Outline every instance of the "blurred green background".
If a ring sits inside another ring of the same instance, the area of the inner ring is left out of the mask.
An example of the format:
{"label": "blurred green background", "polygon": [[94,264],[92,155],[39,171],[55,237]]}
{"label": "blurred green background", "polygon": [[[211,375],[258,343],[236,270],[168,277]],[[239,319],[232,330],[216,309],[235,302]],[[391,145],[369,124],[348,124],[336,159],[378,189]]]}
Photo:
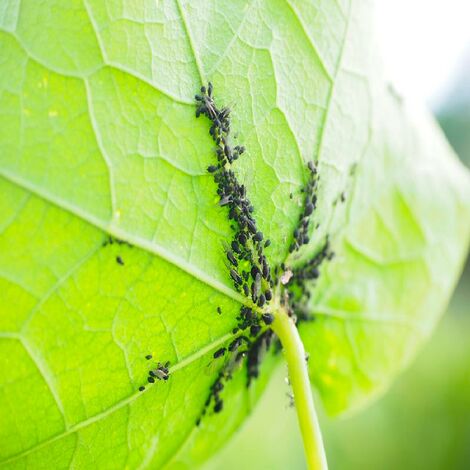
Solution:
{"label": "blurred green background", "polygon": [[[330,469],[363,470],[371,469],[456,470],[470,469],[470,264],[467,259],[466,267],[448,309],[431,340],[427,343],[409,369],[401,375],[383,397],[358,414],[337,419],[329,419],[319,411]],[[254,413],[239,432],[218,455],[204,466],[204,470],[305,469],[305,462],[294,408],[289,407],[288,388],[285,382],[286,369],[282,366],[271,380],[267,391]],[[465,164],[470,167],[470,58],[468,54],[447,95],[434,112],[449,140]]]}

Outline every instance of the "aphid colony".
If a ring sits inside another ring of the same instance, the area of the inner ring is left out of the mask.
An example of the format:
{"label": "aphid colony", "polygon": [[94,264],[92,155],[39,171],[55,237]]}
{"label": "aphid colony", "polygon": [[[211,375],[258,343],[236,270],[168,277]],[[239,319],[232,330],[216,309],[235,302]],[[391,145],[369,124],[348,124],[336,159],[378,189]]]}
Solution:
{"label": "aphid colony", "polygon": [[[243,305],[237,318],[238,323],[231,333],[243,332],[226,347],[221,348],[214,352],[214,360],[230,353],[235,360],[229,360],[214,382],[204,410],[213,402],[213,409],[216,413],[222,410],[223,402],[220,396],[225,381],[230,379],[233,371],[240,362],[246,358],[247,362],[247,385],[258,375],[259,364],[261,353],[269,347],[273,333],[267,326],[274,321],[273,315],[265,311],[269,302],[273,298],[272,289],[274,284],[268,262],[263,250],[270,246],[270,240],[264,241],[263,234],[259,231],[253,214],[254,209],[247,196],[245,186],[239,183],[235,174],[230,167],[245,151],[245,147],[238,145],[232,148],[229,141],[230,129],[230,109],[226,108],[218,109],[214,102],[212,84],[208,83],[208,87],[201,87],[201,93],[195,96],[197,103],[196,117],[204,115],[210,119],[212,123],[209,132],[216,145],[217,164],[208,166],[207,171],[212,174],[217,187],[217,193],[219,197],[219,206],[228,208],[228,217],[232,222],[235,234],[230,244],[225,247],[225,252],[228,263],[229,274],[236,290],[244,295],[251,302],[251,306]],[[261,308],[261,314],[257,313]]]}
{"label": "aphid colony", "polygon": [[272,297],[272,290],[273,282],[271,278],[270,268],[262,249],[271,245],[269,240],[263,241],[263,234],[258,230],[253,214],[254,208],[247,197],[245,186],[239,183],[230,165],[245,152],[245,147],[237,145],[232,149],[229,142],[230,126],[230,108],[217,109],[213,99],[213,88],[210,82],[207,87],[201,87],[201,94],[195,97],[198,104],[195,116],[205,115],[211,120],[212,124],[209,131],[216,145],[216,152],[218,164],[209,166],[208,172],[214,174],[214,180],[218,187],[219,205],[228,207],[228,218],[234,222],[236,234],[230,245],[226,247],[226,256],[230,266],[229,273],[235,287],[239,292],[250,298],[255,305],[262,308]]}
{"label": "aphid colony", "polygon": [[232,341],[227,348],[223,347],[213,353],[214,360],[223,356],[228,352],[233,353],[219,373],[211,388],[200,417],[195,421],[198,427],[202,419],[213,402],[213,411],[218,414],[223,408],[223,401],[221,394],[227,381],[231,380],[233,373],[240,368],[243,361],[246,360],[247,366],[248,386],[259,374],[259,366],[263,356],[270,347],[274,332],[270,329],[265,329],[253,342],[245,336],[239,336]]}
{"label": "aphid colony", "polygon": [[[334,255],[330,248],[330,243],[327,235],[325,243],[318,253],[309,261],[300,267],[291,269],[281,265],[282,274],[280,278],[281,290],[280,303],[286,309],[290,316],[294,316],[296,321],[312,320],[313,318],[307,306],[307,303],[310,297],[310,292],[306,285],[307,282],[316,280],[320,274],[319,268],[325,260],[331,260]],[[289,248],[289,254],[298,251],[302,245],[308,244],[310,240],[308,235],[310,222],[317,205],[317,196],[319,177],[318,171],[314,163],[310,161],[308,164],[309,176],[306,187],[301,190],[305,195],[303,210],[299,217],[299,222],[293,233],[293,241]],[[275,272],[277,278],[277,268]],[[319,224],[315,226],[318,228]]]}
{"label": "aphid colony", "polygon": [[326,261],[333,259],[334,253],[331,249],[329,238],[327,237],[325,242],[322,247],[313,258],[299,268],[293,269],[292,275],[286,286],[288,293],[288,302],[290,310],[295,316],[298,321],[308,321],[314,319],[310,311],[307,307],[308,300],[310,299],[310,291],[307,285],[308,281],[314,281],[318,279],[320,275],[320,266]]}
{"label": "aphid colony", "polygon": [[[159,362],[157,363],[156,367],[152,368],[148,373],[147,382],[151,384],[155,383],[155,379],[160,380],[167,381],[169,377],[170,373],[169,372],[169,368],[170,362],[168,361],[163,364]],[[152,354],[145,355],[145,359],[150,360],[152,359]],[[145,391],[145,386],[140,386],[138,391]]]}
{"label": "aphid colony", "polygon": [[108,234],[102,244],[103,247],[109,245],[117,244],[118,245],[124,245],[132,248],[134,246],[128,242],[114,237]]}
{"label": "aphid colony", "polygon": [[[211,120],[210,134],[216,145],[217,164],[207,168],[216,183],[220,206],[228,208],[228,216],[235,234],[230,244],[225,247],[229,273],[236,290],[244,295],[250,301],[242,307],[237,318],[238,323],[231,333],[242,333],[226,346],[220,348],[213,353],[213,360],[224,358],[225,363],[212,386],[201,416],[197,421],[197,425],[209,406],[213,405],[213,410],[216,414],[224,408],[221,394],[226,382],[245,359],[247,364],[247,385],[258,376],[262,355],[269,349],[274,335],[270,327],[275,317],[267,311],[267,306],[273,297],[272,288],[280,282],[280,302],[291,316],[302,319],[300,312],[309,294],[304,294],[306,281],[317,278],[319,265],[326,259],[331,259],[332,255],[329,249],[329,241],[314,259],[301,268],[289,269],[283,264],[272,273],[263,250],[270,245],[270,240],[263,241],[263,234],[259,231],[253,214],[254,209],[247,196],[245,186],[239,183],[230,166],[245,152],[245,147],[238,145],[232,148],[229,141],[230,127],[230,109],[226,108],[218,109],[214,102],[212,84],[208,83],[195,98],[198,104],[195,117],[204,115]],[[290,254],[309,242],[309,224],[317,203],[317,194],[319,175],[313,162],[308,163],[309,176],[306,186],[302,191],[305,195],[305,203],[289,250]]]}
{"label": "aphid colony", "polygon": [[309,239],[308,232],[310,219],[316,207],[317,201],[317,192],[319,177],[318,172],[313,162],[308,162],[309,178],[306,187],[302,190],[305,194],[305,202],[303,211],[299,218],[299,222],[297,227],[294,231],[294,240],[289,248],[289,252],[291,253],[298,250],[302,245],[309,243]]}

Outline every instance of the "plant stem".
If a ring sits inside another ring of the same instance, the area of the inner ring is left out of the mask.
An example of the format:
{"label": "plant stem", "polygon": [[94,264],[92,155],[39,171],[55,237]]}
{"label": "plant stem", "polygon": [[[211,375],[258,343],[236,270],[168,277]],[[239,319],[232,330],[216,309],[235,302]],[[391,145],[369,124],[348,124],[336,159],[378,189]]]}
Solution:
{"label": "plant stem", "polygon": [[283,309],[279,309],[276,313],[272,328],[281,341],[287,362],[289,373],[289,377],[294,396],[296,410],[301,431],[308,468],[311,470],[327,470],[327,463],[320,428],[313,401],[305,356],[305,351],[297,328],[292,320]]}

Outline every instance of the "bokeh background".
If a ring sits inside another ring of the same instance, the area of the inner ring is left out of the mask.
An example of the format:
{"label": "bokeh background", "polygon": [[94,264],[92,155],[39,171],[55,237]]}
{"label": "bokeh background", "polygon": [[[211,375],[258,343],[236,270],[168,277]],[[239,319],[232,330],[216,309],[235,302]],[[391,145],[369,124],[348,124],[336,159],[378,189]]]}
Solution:
{"label": "bokeh background", "polygon": [[[410,368],[399,377],[387,393],[368,408],[355,415],[334,420],[325,416],[318,405],[330,469],[361,470],[373,469],[430,470],[470,470],[470,264],[469,260],[448,309],[431,340],[423,349]],[[424,102],[434,113],[451,144],[463,162],[470,168],[470,2],[466,0],[379,0],[375,13],[377,39],[383,52],[384,67],[394,86],[405,98]],[[205,466],[204,470],[305,469],[305,461],[294,409],[289,407],[288,388],[285,382],[286,368],[279,368],[258,407],[239,433]]]}

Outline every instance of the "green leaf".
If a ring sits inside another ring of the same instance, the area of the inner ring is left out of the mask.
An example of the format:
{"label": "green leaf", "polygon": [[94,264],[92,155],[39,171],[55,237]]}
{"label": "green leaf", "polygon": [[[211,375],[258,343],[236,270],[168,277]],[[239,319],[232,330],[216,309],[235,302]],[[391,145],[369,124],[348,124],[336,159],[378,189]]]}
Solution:
{"label": "green leaf", "polygon": [[[215,186],[205,167],[213,161],[207,121],[194,119],[193,93],[209,79],[214,81],[217,99],[233,108],[233,126],[248,151],[235,168],[254,205],[258,225],[273,242],[267,253],[273,267],[284,260],[301,208],[300,190],[306,179],[305,162],[318,160],[321,180],[316,221],[321,225],[297,262],[311,258],[329,233],[337,257],[326,266],[310,300],[316,321],[300,326],[310,357],[311,378],[331,412],[349,409],[386,385],[432,329],[453,288],[469,238],[470,182],[433,124],[391,93],[380,72],[373,49],[366,2],[183,1],[129,2],[4,0],[0,6],[0,381],[0,458],[5,468],[128,467],[195,466],[224,443],[252,408],[278,358],[268,357],[259,380],[249,389],[241,372],[226,386],[224,411],[195,425],[220,365],[212,361],[213,351],[230,340],[242,297],[233,290],[224,260],[222,242],[232,234],[225,211],[217,205]],[[138,392],[149,370],[144,354],[172,363],[171,379]],[[131,244],[104,244],[110,234]],[[347,202],[337,201],[343,191]]]}

